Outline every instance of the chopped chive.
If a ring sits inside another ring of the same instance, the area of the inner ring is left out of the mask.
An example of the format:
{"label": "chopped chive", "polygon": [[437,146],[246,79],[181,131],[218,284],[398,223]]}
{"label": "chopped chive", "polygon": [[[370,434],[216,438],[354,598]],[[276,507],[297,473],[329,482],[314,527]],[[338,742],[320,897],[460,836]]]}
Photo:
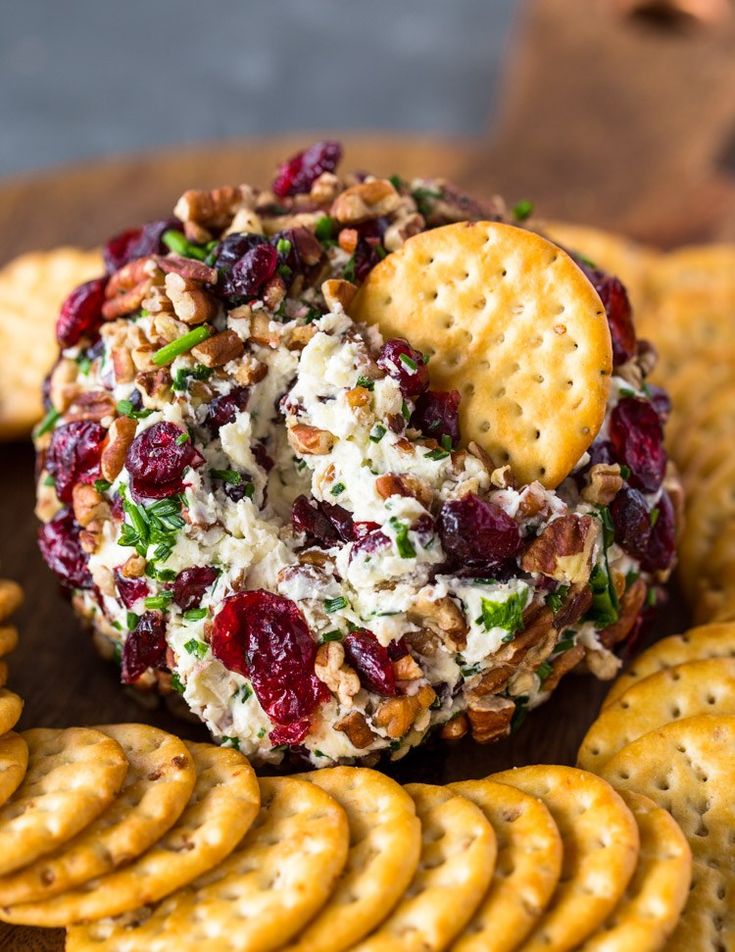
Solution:
{"label": "chopped chive", "polygon": [[524,221],[532,215],[534,210],[534,206],[532,202],[528,200],[521,200],[513,208],[513,216],[516,221]]}
{"label": "chopped chive", "polygon": [[622,478],[626,480],[630,477],[631,473],[630,468],[626,465],[621,465],[620,470]]}
{"label": "chopped chive", "polygon": [[79,368],[79,372],[83,375],[88,375],[91,365],[91,361],[89,357],[85,355],[77,357],[77,363]]}
{"label": "chopped chive", "polygon": [[186,430],[178,436],[175,441],[177,445],[182,445],[190,440],[190,435]]}
{"label": "chopped chive", "polygon": [[334,641],[338,641],[342,639],[342,632],[336,629],[325,632],[321,637],[321,641],[322,643]]}
{"label": "chopped chive", "polygon": [[166,582],[174,581],[177,575],[176,571],[169,569],[165,569],[161,570],[156,570],[156,575],[157,579],[161,581]]}
{"label": "chopped chive", "polygon": [[237,698],[243,703],[247,701],[253,694],[252,689],[250,685],[246,683],[238,688],[233,695],[233,698]]}
{"label": "chopped chive", "polygon": [[126,620],[127,628],[132,631],[134,629],[135,629],[139,621],[139,616],[135,613],[131,611],[127,611]]}
{"label": "chopped chive", "polygon": [[553,667],[549,662],[543,661],[537,668],[535,672],[539,678],[542,684],[553,672]]}
{"label": "chopped chive", "polygon": [[347,599],[343,596],[339,596],[332,599],[325,600],[324,605],[325,611],[328,613],[333,613],[346,607],[347,607]]}
{"label": "chopped chive", "polygon": [[52,407],[34,431],[34,437],[40,437],[53,429],[61,415],[59,411],[53,408]]}
{"label": "chopped chive", "polygon": [[387,432],[387,428],[378,422],[374,427],[369,436],[370,440],[375,443],[379,443]]}
{"label": "chopped chive", "polygon": [[285,238],[279,238],[276,244],[276,249],[279,254],[287,255],[291,251],[292,247],[292,242]]}
{"label": "chopped chive", "polygon": [[204,608],[195,608],[185,611],[183,614],[184,619],[188,621],[196,621],[205,618],[208,614],[208,609]]}
{"label": "chopped chive", "polygon": [[178,673],[174,672],[171,675],[171,687],[176,693],[183,694],[185,690],[185,686],[181,681]]}
{"label": "chopped chive", "polygon": [[163,244],[171,251],[183,257],[194,258],[201,261],[205,260],[208,253],[206,249],[199,246],[188,241],[182,233],[173,229],[165,231],[162,237]]}
{"label": "chopped chive", "polygon": [[652,607],[656,605],[657,601],[657,591],[653,588],[649,588],[646,595],[645,603],[646,607]]}
{"label": "chopped chive", "polygon": [[47,473],[43,480],[43,485],[53,487],[56,485],[56,481],[54,477]]}
{"label": "chopped chive", "polygon": [[196,639],[191,639],[184,644],[185,650],[191,655],[196,655],[200,660],[206,655],[208,648],[206,644]]}
{"label": "chopped chive", "polygon": [[636,394],[634,390],[630,388],[621,387],[619,391],[620,395],[626,398],[635,398]]}
{"label": "chopped chive", "polygon": [[409,421],[411,416],[411,411],[409,405],[404,399],[402,402],[401,413],[405,421]]}
{"label": "chopped chive", "polygon": [[399,359],[410,371],[415,372],[418,366],[415,360],[408,355],[404,353],[399,353]]}
{"label": "chopped chive", "polygon": [[356,262],[354,254],[353,254],[345,265],[342,272],[342,278],[347,281],[354,282],[356,275]]}
{"label": "chopped chive", "polygon": [[211,477],[234,486],[238,486],[243,482],[243,478],[241,474],[231,469],[219,470],[212,469],[210,472]]}
{"label": "chopped chive", "polygon": [[337,230],[337,222],[331,217],[324,214],[316,223],[314,229],[314,233],[317,239],[322,242],[332,240]]}
{"label": "chopped chive", "polygon": [[660,516],[660,510],[657,506],[650,512],[650,520],[651,528],[654,528],[656,525]]}
{"label": "chopped chive", "polygon": [[443,434],[440,439],[440,443],[443,448],[448,451],[452,451],[452,442],[451,437],[447,434]]}
{"label": "chopped chive", "polygon": [[144,604],[146,609],[156,609],[165,610],[173,599],[173,592],[164,591],[154,596],[145,597]]}
{"label": "chopped chive", "polygon": [[339,482],[334,485],[330,491],[332,495],[336,496],[341,494],[346,488],[344,484]]}
{"label": "chopped chive", "polygon": [[150,409],[135,409],[131,401],[126,399],[118,401],[116,405],[117,412],[122,416],[126,416],[135,419],[143,419],[149,416],[154,411]]}
{"label": "chopped chive", "polygon": [[152,359],[153,363],[157,366],[163,366],[169,364],[178,356],[189,351],[195,346],[208,338],[211,333],[211,329],[208,325],[203,324],[161,348],[153,354]]}
{"label": "chopped chive", "polygon": [[437,448],[423,455],[425,458],[430,459],[434,461],[439,461],[447,458],[450,454],[448,450],[439,448]]}
{"label": "chopped chive", "polygon": [[370,391],[374,390],[375,381],[368,378],[360,374],[356,382],[356,386],[364,388]]}
{"label": "chopped chive", "polygon": [[625,576],[626,590],[630,588],[640,576],[640,573],[634,570],[630,570]]}
{"label": "chopped chive", "polygon": [[396,174],[394,174],[389,177],[389,180],[393,186],[397,191],[401,191],[404,184],[400,176]]}
{"label": "chopped chive", "polygon": [[227,748],[232,748],[236,750],[240,750],[240,741],[238,737],[230,736],[223,736],[221,742],[221,746]]}
{"label": "chopped chive", "polygon": [[395,533],[395,537],[396,547],[401,558],[416,558],[416,551],[408,536],[408,526],[395,517],[391,517],[389,522]]}
{"label": "chopped chive", "polygon": [[98,479],[94,481],[94,489],[100,494],[105,492],[110,489],[111,483],[104,479]]}

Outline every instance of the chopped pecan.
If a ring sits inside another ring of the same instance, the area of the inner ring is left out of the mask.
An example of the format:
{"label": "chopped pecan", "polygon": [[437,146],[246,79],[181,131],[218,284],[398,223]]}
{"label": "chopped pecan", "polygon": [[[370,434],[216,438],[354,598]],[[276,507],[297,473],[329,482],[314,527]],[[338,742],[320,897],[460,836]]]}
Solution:
{"label": "chopped pecan", "polygon": [[559,630],[573,625],[588,611],[592,603],[592,592],[588,585],[572,587],[559,611],[554,614],[554,625]]}
{"label": "chopped pecan", "polygon": [[283,278],[277,274],[267,281],[261,292],[263,301],[266,307],[272,311],[277,311],[285,297],[287,289]]}
{"label": "chopped pecan", "polygon": [[513,488],[514,484],[511,467],[507,465],[495,468],[490,472],[490,481],[492,486],[500,489]]}
{"label": "chopped pecan", "polygon": [[156,275],[157,269],[155,262],[150,258],[140,258],[130,261],[112,275],[105,289],[105,297],[109,300],[125,292],[133,290],[146,283]]}
{"label": "chopped pecan", "polygon": [[368,406],[371,400],[371,392],[365,387],[359,386],[346,391],[346,399],[351,409],[356,410]]}
{"label": "chopped pecan", "polygon": [[304,424],[296,424],[288,429],[288,440],[293,450],[299,455],[324,455],[330,452],[335,442],[335,436],[328,431]]}
{"label": "chopped pecan", "polygon": [[344,706],[349,707],[353,706],[353,698],[360,690],[360,682],[358,676],[352,667],[345,663],[345,654],[343,645],[337,641],[323,643],[317,650],[314,670],[317,678],[321,681],[337,696],[340,703]]}
{"label": "chopped pecan", "polygon": [[357,711],[352,711],[334,724],[334,729],[341,732],[345,733],[351,743],[355,748],[362,749],[366,748],[375,740],[376,736],[369,727],[363,714]]}
{"label": "chopped pecan", "polygon": [[79,538],[80,546],[85,553],[90,555],[95,553],[101,541],[102,537],[98,524],[95,522],[91,522],[89,527],[80,531]]}
{"label": "chopped pecan", "polygon": [[585,646],[585,652],[584,659],[586,667],[596,678],[603,681],[612,680],[619,672],[621,665],[621,660],[610,650],[604,648],[598,649],[593,649]]}
{"label": "chopped pecan", "polygon": [[122,293],[106,301],[102,307],[102,315],[107,320],[113,320],[132,313],[140,309],[149,292],[151,285],[150,278],[130,290]]}
{"label": "chopped pecan", "polygon": [[77,380],[79,372],[79,368],[75,360],[68,358],[61,358],[51,373],[49,385],[49,394],[51,402],[54,408],[61,413],[65,412],[68,407],[80,390]]}
{"label": "chopped pecan", "polygon": [[298,553],[298,560],[300,564],[323,567],[330,562],[329,556],[322,549],[308,549]]}
{"label": "chopped pecan", "polygon": [[281,330],[263,311],[253,313],[250,324],[250,337],[255,343],[273,348],[279,347],[281,337]]}
{"label": "chopped pecan", "polygon": [[154,259],[160,270],[167,274],[174,273],[188,280],[192,280],[205,284],[215,284],[218,279],[218,273],[216,269],[198,260],[173,254],[166,256],[156,256]]}
{"label": "chopped pecan", "polygon": [[390,473],[378,477],[375,482],[376,491],[381,498],[387,499],[394,495],[415,498],[427,509],[433,501],[433,491],[430,485],[424,480],[410,474],[400,474]]}
{"label": "chopped pecan", "polygon": [[599,463],[592,466],[589,472],[589,482],[583,489],[581,494],[584,501],[596,505],[608,505],[615,497],[624,484],[619,463]]}
{"label": "chopped pecan", "polygon": [[202,364],[209,368],[220,367],[242,356],[244,352],[244,344],[236,333],[231,330],[225,330],[206,339],[201,343],[192,348],[192,356]]}
{"label": "chopped pecan", "polygon": [[465,647],[468,628],[464,615],[449,595],[432,601],[427,598],[416,598],[409,609],[409,617],[417,620],[423,627],[427,627],[438,634],[446,645],[453,651],[460,650]]}
{"label": "chopped pecan", "polygon": [[396,681],[414,681],[423,677],[423,672],[421,668],[411,656],[412,655],[408,654],[393,662],[393,670]]}
{"label": "chopped pecan", "polygon": [[423,216],[407,205],[398,209],[383,236],[383,245],[389,251],[397,250],[411,237],[422,231],[426,225]]}
{"label": "chopped pecan", "polygon": [[340,190],[341,186],[339,179],[334,173],[328,172],[323,172],[312,184],[309,197],[314,202],[321,205],[330,204],[336,197]]}
{"label": "chopped pecan", "polygon": [[112,349],[111,354],[112,362],[116,383],[128,383],[134,381],[136,370],[130,350],[124,346],[120,346]]}
{"label": "chopped pecan", "polygon": [[396,739],[403,737],[413,725],[418,715],[424,710],[428,709],[436,697],[434,690],[428,685],[423,685],[415,695],[406,695],[399,697],[386,699],[379,704],[373,719],[375,724],[386,731],[389,737]]}
{"label": "chopped pecan", "polygon": [[108,567],[102,564],[92,566],[91,571],[92,579],[96,587],[105,595],[112,597],[116,596],[116,591],[113,573]]}
{"label": "chopped pecan", "polygon": [[129,557],[120,569],[121,575],[126,578],[141,578],[145,573],[146,564],[146,559],[138,554],[134,554]]}
{"label": "chopped pecan", "polygon": [[348,281],[341,279],[329,279],[321,284],[321,290],[327,306],[330,311],[340,309],[347,311],[357,291],[357,286]]}
{"label": "chopped pecan", "polygon": [[372,218],[376,218],[388,215],[397,209],[401,203],[401,197],[388,179],[373,179],[352,186],[346,189],[336,198],[331,207],[331,215],[343,224],[357,224]]}
{"label": "chopped pecan", "polygon": [[508,644],[502,647],[495,655],[497,661],[504,664],[517,665],[523,660],[534,647],[538,647],[542,653],[551,641],[555,640],[556,634],[552,613],[549,607],[530,613],[524,629]]}
{"label": "chopped pecan", "polygon": [[76,420],[92,420],[98,422],[115,415],[115,404],[111,394],[106,391],[86,391],[76,395],[67,410],[67,421]]}
{"label": "chopped pecan", "polygon": [[339,233],[338,238],[339,247],[349,255],[353,254],[357,246],[359,238],[359,235],[356,229],[352,228],[342,228]]}
{"label": "chopped pecan", "polygon": [[303,227],[296,227],[291,230],[290,237],[296,248],[301,263],[307,267],[311,267],[319,262],[322,258],[324,252],[321,244],[310,229]]}
{"label": "chopped pecan", "polygon": [[469,729],[469,721],[465,713],[460,713],[442,725],[440,732],[440,736],[443,741],[455,741],[460,739],[466,735]]}
{"label": "chopped pecan", "polygon": [[513,667],[507,664],[503,664],[488,671],[483,674],[478,684],[473,687],[473,694],[479,696],[483,696],[487,694],[496,693],[504,686],[514,671]]}
{"label": "chopped pecan", "polygon": [[534,481],[525,488],[521,494],[519,505],[519,512],[521,516],[528,518],[532,517],[543,511],[547,505],[547,500],[543,486],[539,482]]}
{"label": "chopped pecan", "polygon": [[153,402],[166,399],[171,388],[171,377],[169,369],[165,367],[163,367],[136,374],[136,384],[140,390],[148,396]]}
{"label": "chopped pecan", "polygon": [[471,729],[473,740],[482,744],[489,743],[509,733],[510,725],[516,707],[512,700],[495,695],[488,695],[477,697],[470,695],[468,699],[468,705],[467,714]]}
{"label": "chopped pecan", "polygon": [[263,224],[260,217],[255,210],[248,208],[240,208],[235,214],[229,226],[224,232],[222,238],[232,234],[238,234],[242,233],[263,235]]}
{"label": "chopped pecan", "polygon": [[136,421],[128,417],[117,417],[110,426],[107,442],[102,452],[100,462],[100,469],[102,477],[112,483],[123,468],[127,451],[135,436],[137,426]]}
{"label": "chopped pecan", "polygon": [[94,521],[102,522],[111,518],[111,511],[108,503],[104,498],[93,486],[81,483],[77,483],[73,488],[72,495],[72,503],[75,520],[83,527],[87,527]]}
{"label": "chopped pecan", "polygon": [[600,525],[597,519],[588,515],[581,516],[569,514],[560,517],[549,523],[542,532],[528,547],[521,560],[521,568],[530,573],[540,573],[566,584],[585,583],[589,578],[594,548],[600,534]]}
{"label": "chopped pecan", "polygon": [[552,673],[543,681],[543,688],[544,692],[552,692],[558,685],[563,676],[577,666],[584,656],[585,650],[582,645],[576,645],[560,655],[552,662]]}
{"label": "chopped pecan", "polygon": [[234,377],[237,382],[245,386],[249,386],[258,382],[264,379],[268,372],[268,365],[264,362],[257,359],[251,354],[246,354],[240,362],[238,363],[234,373]]}
{"label": "chopped pecan", "polygon": [[166,294],[172,305],[177,318],[187,324],[193,325],[212,320],[216,316],[218,309],[217,301],[196,282],[175,273],[166,274],[165,285]]}
{"label": "chopped pecan", "polygon": [[629,634],[633,627],[644,604],[647,591],[647,584],[641,579],[637,579],[624,593],[620,599],[618,620],[600,632],[599,639],[602,645],[608,648],[624,640]]}
{"label": "chopped pecan", "polygon": [[208,191],[188,190],[179,198],[174,209],[175,216],[184,222],[192,221],[208,229],[218,229],[226,227],[240,208],[254,206],[253,191],[247,186],[224,186]]}
{"label": "chopped pecan", "polygon": [[438,635],[433,631],[427,628],[422,628],[418,630],[409,632],[404,636],[406,641],[421,655],[428,657],[435,657],[442,643]]}

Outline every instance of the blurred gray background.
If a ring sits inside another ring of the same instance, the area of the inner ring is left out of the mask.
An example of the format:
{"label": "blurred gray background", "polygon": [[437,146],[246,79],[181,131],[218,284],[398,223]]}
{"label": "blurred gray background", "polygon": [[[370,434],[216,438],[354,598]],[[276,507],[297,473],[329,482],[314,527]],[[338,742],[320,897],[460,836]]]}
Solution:
{"label": "blurred gray background", "polygon": [[80,159],[204,140],[283,132],[374,129],[475,136],[488,127],[497,104],[499,78],[517,4],[511,0],[107,0],[0,0],[0,176]]}

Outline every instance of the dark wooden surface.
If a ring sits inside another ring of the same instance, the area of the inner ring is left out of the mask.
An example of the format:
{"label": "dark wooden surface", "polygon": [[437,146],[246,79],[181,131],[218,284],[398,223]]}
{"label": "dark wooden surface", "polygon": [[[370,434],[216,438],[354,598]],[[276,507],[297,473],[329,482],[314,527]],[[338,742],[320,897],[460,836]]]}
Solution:
{"label": "dark wooden surface", "polygon": [[[346,137],[346,164],[388,174],[443,174],[486,193],[502,192],[511,200],[531,196],[542,214],[617,227],[661,244],[735,235],[735,28],[731,21],[712,30],[665,31],[617,22],[604,0],[538,0],[528,5],[517,36],[518,55],[510,65],[505,105],[494,137],[453,143],[414,138]],[[147,720],[191,738],[203,738],[204,730],[173,718],[161,707],[145,707],[118,686],[115,669],[99,660],[42,563],[35,546],[32,451],[27,444],[0,445],[0,574],[16,578],[26,587],[27,601],[19,616],[22,644],[11,660],[11,685],[27,700],[21,726],[92,724],[106,721]],[[167,212],[182,189],[240,181],[267,182],[277,160],[304,143],[301,136],[287,140],[230,144],[108,161],[0,184],[0,263],[25,250],[67,242],[93,246],[117,229]],[[605,689],[592,679],[570,676],[547,705],[530,715],[519,734],[495,746],[428,747],[389,769],[397,778],[439,781],[479,776],[497,769],[532,762],[572,763],[578,743],[595,713]],[[57,950],[62,947],[61,933],[0,928],[0,951]],[[688,621],[675,600],[658,627],[658,635],[683,628]]]}

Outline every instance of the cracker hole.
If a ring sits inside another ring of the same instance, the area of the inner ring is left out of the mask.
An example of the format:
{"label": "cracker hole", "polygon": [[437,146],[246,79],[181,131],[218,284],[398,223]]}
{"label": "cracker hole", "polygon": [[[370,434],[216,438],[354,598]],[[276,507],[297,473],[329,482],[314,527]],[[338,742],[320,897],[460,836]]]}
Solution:
{"label": "cracker hole", "polygon": [[468,396],[472,396],[475,392],[475,386],[471,383],[467,383],[464,387],[464,393]]}
{"label": "cracker hole", "polygon": [[485,297],[482,297],[475,302],[474,307],[478,310],[483,310],[486,306],[487,302]]}
{"label": "cracker hole", "polygon": [[504,387],[500,387],[496,392],[496,398],[501,398],[505,396],[506,394],[506,388]]}
{"label": "cracker hole", "polygon": [[483,421],[480,425],[480,431],[484,433],[487,433],[490,429],[490,423],[487,421]]}

